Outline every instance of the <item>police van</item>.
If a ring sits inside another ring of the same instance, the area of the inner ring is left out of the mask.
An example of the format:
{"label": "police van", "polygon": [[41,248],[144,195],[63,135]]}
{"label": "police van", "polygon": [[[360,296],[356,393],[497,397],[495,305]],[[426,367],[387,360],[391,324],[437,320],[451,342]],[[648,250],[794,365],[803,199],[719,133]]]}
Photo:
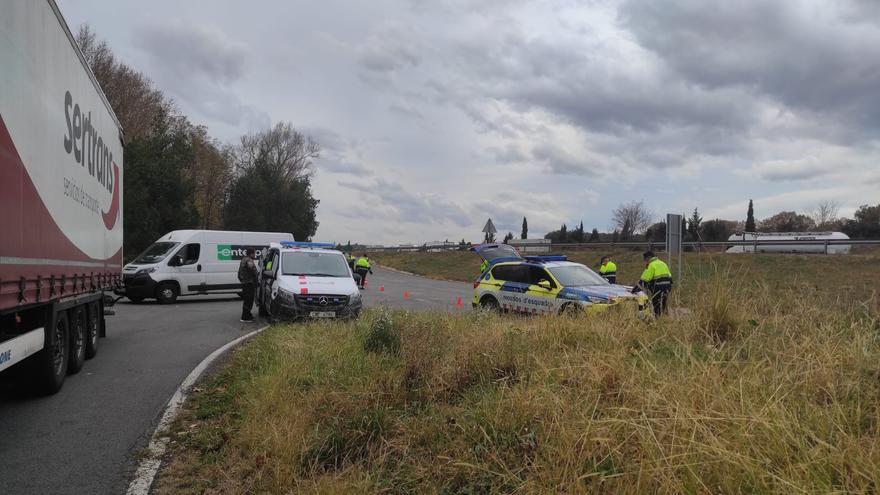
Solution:
{"label": "police van", "polygon": [[583,264],[570,262],[565,255],[522,256],[513,246],[502,244],[483,244],[470,249],[480,255],[486,263],[486,268],[474,282],[473,306],[496,310],[532,314],[555,314],[581,311],[600,312],[616,306],[631,307],[633,312],[642,315],[645,311],[647,298],[643,293],[633,294],[628,286],[612,284]]}
{"label": "police van", "polygon": [[347,259],[343,253],[334,249],[335,244],[306,242],[282,242],[271,245],[261,264],[261,279],[257,290],[256,299],[260,316],[276,319],[295,320],[310,318],[358,318],[362,307],[361,294]]}
{"label": "police van", "polygon": [[149,298],[155,298],[161,303],[174,303],[179,296],[226,293],[238,293],[241,288],[237,275],[240,262],[248,248],[254,248],[258,259],[267,251],[271,243],[294,240],[293,235],[289,233],[221,231],[201,230],[178,230],[167,233],[151,245],[134,260],[122,269],[124,288],[118,293],[137,303]]}

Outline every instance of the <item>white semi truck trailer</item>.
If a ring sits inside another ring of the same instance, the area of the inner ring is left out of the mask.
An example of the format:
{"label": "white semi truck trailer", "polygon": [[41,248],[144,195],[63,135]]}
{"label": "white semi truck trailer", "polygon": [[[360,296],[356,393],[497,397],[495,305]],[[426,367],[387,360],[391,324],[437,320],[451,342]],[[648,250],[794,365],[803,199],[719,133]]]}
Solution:
{"label": "white semi truck trailer", "polygon": [[60,389],[67,374],[77,373],[97,351],[99,338],[105,334],[104,293],[120,285],[123,231],[122,201],[123,169],[123,135],[119,122],[86,62],[54,0],[4,1],[0,18],[0,372],[34,386],[41,393],[53,393]]}

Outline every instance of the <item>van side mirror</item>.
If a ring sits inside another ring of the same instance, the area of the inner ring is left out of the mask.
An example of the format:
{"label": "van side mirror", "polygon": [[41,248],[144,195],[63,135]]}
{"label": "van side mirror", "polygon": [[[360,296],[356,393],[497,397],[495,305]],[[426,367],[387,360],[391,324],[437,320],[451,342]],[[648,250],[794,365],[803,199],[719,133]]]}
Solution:
{"label": "van side mirror", "polygon": [[540,280],[538,284],[539,286],[540,287],[546,290],[551,290],[552,288],[550,282],[546,280]]}
{"label": "van side mirror", "polygon": [[263,270],[262,275],[265,278],[271,279],[274,278],[274,272],[271,270]]}
{"label": "van side mirror", "polygon": [[169,261],[168,265],[171,266],[182,266],[183,264],[183,260],[182,256],[178,255],[176,255]]}

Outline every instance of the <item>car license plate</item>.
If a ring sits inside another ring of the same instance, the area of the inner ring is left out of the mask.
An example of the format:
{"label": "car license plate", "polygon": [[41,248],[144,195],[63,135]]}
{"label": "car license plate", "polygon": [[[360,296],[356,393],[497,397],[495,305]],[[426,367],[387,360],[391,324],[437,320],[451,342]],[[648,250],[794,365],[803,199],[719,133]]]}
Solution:
{"label": "car license plate", "polygon": [[336,312],[330,311],[326,311],[320,312],[312,311],[314,312],[310,312],[310,317],[317,318],[333,318],[336,316]]}

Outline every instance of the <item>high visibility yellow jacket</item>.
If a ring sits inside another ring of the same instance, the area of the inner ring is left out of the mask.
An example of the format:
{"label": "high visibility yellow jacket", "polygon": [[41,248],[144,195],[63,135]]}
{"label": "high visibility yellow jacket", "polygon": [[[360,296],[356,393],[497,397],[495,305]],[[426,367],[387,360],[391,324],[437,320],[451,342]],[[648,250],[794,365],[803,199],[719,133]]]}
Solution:
{"label": "high visibility yellow jacket", "polygon": [[369,261],[367,257],[359,257],[356,263],[356,266],[366,268],[368,269],[372,267],[371,266]]}
{"label": "high visibility yellow jacket", "polygon": [[616,275],[616,264],[612,261],[609,260],[607,263],[601,265],[599,271],[600,275]]}
{"label": "high visibility yellow jacket", "polygon": [[672,284],[672,275],[666,263],[654,256],[648,263],[641,276],[641,281],[653,289],[658,289],[671,288]]}

